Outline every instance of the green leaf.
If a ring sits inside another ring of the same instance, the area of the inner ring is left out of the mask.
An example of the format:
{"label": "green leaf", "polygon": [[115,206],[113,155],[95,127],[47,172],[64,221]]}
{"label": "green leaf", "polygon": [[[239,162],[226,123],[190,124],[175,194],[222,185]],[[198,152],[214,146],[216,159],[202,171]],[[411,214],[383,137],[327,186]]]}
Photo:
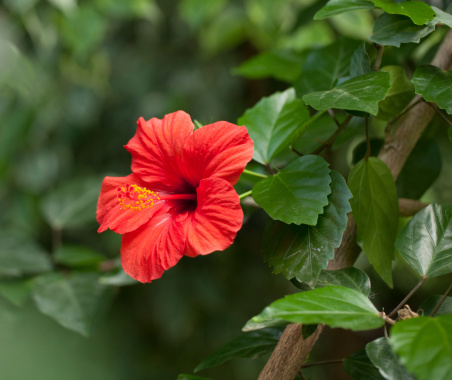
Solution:
{"label": "green leaf", "polygon": [[391,330],[390,335],[390,343],[393,348],[400,357],[402,362],[407,368],[411,372],[420,380],[447,380],[451,379],[452,367],[452,315],[443,315],[434,318],[426,317],[414,318],[398,322]]}
{"label": "green leaf", "polygon": [[272,328],[274,329],[269,329],[247,332],[244,333],[223,346],[214,352],[206,358],[195,368],[194,372],[196,372],[219,365],[230,360],[240,358],[249,358],[253,359],[264,355],[272,351],[278,342],[282,332],[281,330]]}
{"label": "green leaf", "polygon": [[418,1],[412,1],[394,2],[390,0],[373,0],[374,5],[387,13],[392,14],[403,15],[408,17],[412,20],[414,24],[419,25],[427,24],[426,23],[434,18],[435,14],[432,8],[428,5],[422,2]]}
{"label": "green leaf", "polygon": [[303,62],[303,60],[300,55],[288,50],[276,50],[261,53],[244,62],[238,67],[233,70],[233,73],[247,78],[256,79],[271,77],[291,83],[300,75]]}
{"label": "green leaf", "polygon": [[33,298],[39,310],[44,314],[50,317],[63,326],[85,336],[89,336],[94,323],[110,300],[113,293],[113,288],[99,284],[98,280],[100,276],[96,273],[74,273],[67,277],[58,273],[47,274],[36,277],[33,289]]}
{"label": "green leaf", "polygon": [[329,259],[334,258],[334,249],[340,245],[347,222],[347,215],[351,210],[349,202],[351,196],[344,178],[337,172],[331,170],[331,193],[328,197],[329,204],[325,207],[323,214],[319,216],[317,226],[287,224],[275,221],[271,224],[264,237],[264,249],[265,259],[274,269],[274,273],[283,273],[286,278],[290,279],[296,276],[299,281],[304,281],[311,284],[315,283],[320,271],[326,267]]}
{"label": "green leaf", "polygon": [[395,246],[397,250],[408,263],[414,268],[416,272],[423,276],[430,277],[438,276],[452,272],[452,205],[443,205],[431,204],[417,213],[408,223],[400,233],[395,242]]}
{"label": "green leaf", "polygon": [[402,112],[412,99],[414,96],[414,86],[407,76],[404,69],[402,67],[393,65],[382,67],[380,71],[389,72],[391,76],[390,88],[385,99],[379,103],[379,109],[377,117],[382,120],[389,121]]}
{"label": "green leaf", "polygon": [[354,77],[366,74],[371,72],[370,61],[369,56],[366,50],[366,43],[362,41],[362,44],[356,48],[353,54],[351,59],[350,70],[350,77]]}
{"label": "green leaf", "polygon": [[83,178],[79,179],[75,179],[65,183],[55,190],[47,195],[42,201],[41,208],[44,216],[47,221],[54,229],[59,230],[65,228],[80,227],[96,220],[96,211],[97,199],[100,191],[101,183],[101,179],[88,179]]}
{"label": "green leaf", "polygon": [[425,138],[421,138],[416,144],[409,156],[396,182],[397,189],[399,197],[411,199],[419,199],[430,187],[439,176],[442,168],[442,160],[438,145],[435,140]]}
{"label": "green leaf", "polygon": [[432,6],[431,8],[434,10],[435,14],[434,21],[435,25],[439,23],[447,25],[450,28],[452,28],[452,15],[443,11],[440,9],[436,7]]}
{"label": "green leaf", "polygon": [[[370,280],[366,273],[359,269],[354,267],[347,267],[337,270],[322,270],[319,275],[314,285],[314,288],[318,288],[328,286],[341,286],[353,289],[362,292],[365,296],[369,295],[371,288]],[[298,282],[291,281],[296,286],[303,290],[311,290],[310,286],[304,282],[301,282],[297,276],[294,280]]]}
{"label": "green leaf", "polygon": [[296,159],[277,174],[268,177],[259,181],[253,188],[253,198],[269,215],[272,219],[282,221],[288,223],[316,225],[319,214],[323,213],[323,209],[328,203],[328,196],[331,192],[330,185],[331,180],[329,172],[328,164],[322,157],[308,155]]}
{"label": "green leaf", "polygon": [[99,253],[84,246],[63,246],[55,252],[54,257],[55,261],[60,264],[71,267],[79,267],[94,266],[107,259],[105,256]]}
{"label": "green leaf", "polygon": [[381,337],[367,344],[365,349],[368,356],[371,361],[378,369],[384,379],[391,380],[406,380],[415,379],[406,369],[401,363],[399,359],[392,349],[387,338]]}
{"label": "green leaf", "polygon": [[350,65],[351,59],[357,47],[361,45],[361,42],[341,37],[332,44],[309,53],[303,65],[301,75],[294,84],[298,98],[306,94],[317,91],[323,91],[332,89],[335,85],[338,79],[347,76],[350,70]]}
{"label": "green leaf", "polygon": [[452,71],[444,71],[436,66],[428,65],[424,65],[417,68],[414,74],[412,81],[415,87],[416,94],[421,94],[426,101],[436,103],[440,109],[445,109],[448,114],[452,114]]}
{"label": "green leaf", "polygon": [[291,138],[310,118],[309,113],[306,107],[300,99],[296,99],[294,90],[291,88],[281,93],[278,92],[269,97],[264,97],[252,108],[247,110],[242,117],[238,118],[238,124],[246,126],[250,136],[254,142],[254,152],[253,159],[263,164],[269,163],[280,151],[286,148]]}
{"label": "green leaf", "polygon": [[187,374],[180,374],[177,378],[177,380],[211,380],[213,379],[209,378],[193,375]]}
{"label": "green leaf", "polygon": [[[322,287],[313,290],[290,295],[276,301],[267,307],[258,315],[251,319],[252,323],[261,323],[265,321],[278,320],[283,319],[293,323],[312,324],[322,323],[334,327],[340,327],[355,330],[364,330],[373,329],[382,326],[384,322],[373,305],[366,296],[355,290],[344,287],[334,286]],[[253,324],[247,323],[244,328],[245,332]]]}
{"label": "green leaf", "polygon": [[115,286],[126,286],[138,284],[139,282],[128,275],[119,264],[119,268],[115,271],[113,273],[109,273],[100,277],[99,279],[99,283],[104,285]]}
{"label": "green leaf", "polygon": [[311,93],[304,95],[302,99],[307,104],[318,110],[326,110],[332,108],[367,112],[376,115],[378,111],[378,103],[385,98],[390,86],[390,77],[389,73],[383,72],[372,72],[347,80],[329,91],[323,91]]}
{"label": "green leaf", "polygon": [[401,43],[419,43],[421,38],[422,38],[434,31],[435,25],[433,21],[428,23],[427,25],[420,26],[416,25],[407,17],[399,15],[390,15],[385,13],[379,16],[374,25],[372,36],[370,38],[371,41],[382,45],[400,47]]}
{"label": "green leaf", "polygon": [[[423,313],[423,315],[430,315],[433,310],[442,298],[442,295],[430,295],[427,299],[422,302],[418,309],[417,313]],[[446,297],[443,302],[435,313],[435,316],[445,315],[446,314],[452,314],[452,297]]]}
{"label": "green leaf", "polygon": [[384,380],[379,371],[370,360],[365,350],[364,349],[354,353],[346,358],[343,362],[343,366],[345,371],[355,380]]}
{"label": "green leaf", "polygon": [[354,197],[350,201],[357,226],[357,239],[368,259],[377,272],[388,285],[392,288],[391,264],[394,257],[394,243],[397,231],[399,210],[396,189],[392,175],[386,165],[378,158],[370,157],[367,162],[363,160],[353,167],[349,175],[348,185]]}
{"label": "green leaf", "polygon": [[319,20],[339,14],[346,12],[359,10],[364,9],[370,9],[375,8],[371,1],[367,0],[330,0],[327,4],[316,13],[313,20]]}
{"label": "green leaf", "polygon": [[0,233],[1,248],[0,251],[0,276],[18,276],[26,274],[34,274],[46,272],[52,270],[52,264],[46,251],[30,238],[25,236],[20,235],[11,231],[4,231]]}
{"label": "green leaf", "polygon": [[449,127],[448,130],[448,137],[450,142],[452,143],[452,127]]}
{"label": "green leaf", "polygon": [[2,280],[0,283],[0,294],[9,301],[16,306],[23,306],[24,304],[30,296],[32,287],[32,282],[28,279],[13,279],[9,280]]}

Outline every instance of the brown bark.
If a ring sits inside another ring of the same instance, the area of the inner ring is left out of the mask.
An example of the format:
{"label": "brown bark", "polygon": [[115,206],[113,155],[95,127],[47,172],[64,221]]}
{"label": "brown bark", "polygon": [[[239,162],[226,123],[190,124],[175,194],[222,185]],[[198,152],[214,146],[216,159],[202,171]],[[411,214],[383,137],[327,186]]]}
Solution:
{"label": "brown bark", "polygon": [[[387,165],[396,179],[407,158],[434,115],[435,110],[423,101],[415,106],[400,119],[394,132],[388,136],[379,156]],[[321,331],[317,330],[316,334],[305,340],[301,339],[301,325],[293,324],[286,327],[281,338],[269,360],[259,376],[259,380],[292,380],[303,364],[318,338]],[[335,252],[335,258],[328,264],[328,269],[339,269],[353,264],[360,251],[356,243],[356,224],[351,213],[349,216],[348,221],[341,245]],[[452,65],[452,29],[446,36],[433,60],[432,64],[446,70]],[[293,352],[299,353],[294,357]]]}

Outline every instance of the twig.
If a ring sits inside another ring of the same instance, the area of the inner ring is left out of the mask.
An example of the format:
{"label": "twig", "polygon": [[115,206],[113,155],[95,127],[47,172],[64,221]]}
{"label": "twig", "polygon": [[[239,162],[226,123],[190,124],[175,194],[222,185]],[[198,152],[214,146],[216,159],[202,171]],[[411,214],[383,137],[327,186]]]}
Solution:
{"label": "twig", "polygon": [[332,118],[336,124],[339,129],[341,126],[341,125],[337,118],[336,117],[334,112],[333,109],[328,109],[328,112],[329,114]]}
{"label": "twig", "polygon": [[452,122],[440,111],[438,107],[436,107],[430,103],[428,102],[425,103],[427,104],[433,108],[437,113],[438,114],[450,125],[448,126],[452,126]]}
{"label": "twig", "polygon": [[402,308],[411,297],[418,289],[424,282],[426,278],[426,276],[422,276],[421,280],[418,283],[410,292],[400,303],[387,317],[390,318],[394,316],[400,308]]}
{"label": "twig", "polygon": [[373,70],[374,71],[378,71],[380,67],[384,50],[384,45],[379,45],[381,44],[374,43],[374,45],[377,49],[377,54],[374,65]]}
{"label": "twig", "polygon": [[452,282],[449,287],[438,303],[432,311],[430,315],[432,318],[434,315],[438,310],[449,294],[452,290]]}
{"label": "twig", "polygon": [[333,144],[336,139],[340,134],[348,125],[353,116],[349,115],[344,121],[344,122],[339,125],[339,127],[331,137],[321,146],[315,150],[310,154],[314,155],[317,155],[321,153],[324,149]]}
{"label": "twig", "polygon": [[335,360],[319,361],[315,362],[307,363],[302,366],[302,368],[306,368],[314,366],[329,364],[339,364],[343,362],[345,360],[343,359],[337,359]]}
{"label": "twig", "polygon": [[421,210],[429,205],[429,203],[426,203],[415,200],[410,199],[400,198],[398,202],[399,202],[399,215],[407,217],[412,216],[414,215]]}
{"label": "twig", "polygon": [[412,102],[399,114],[389,121],[385,128],[385,133],[386,137],[391,131],[391,128],[394,122],[396,121],[404,115],[411,109],[424,99],[422,97],[421,95],[417,95],[417,96],[413,98]]}
{"label": "twig", "polygon": [[364,158],[364,159],[367,163],[369,156],[370,158],[371,150],[369,135],[369,124],[367,116],[365,119],[366,143],[366,152]]}
{"label": "twig", "polygon": [[290,144],[289,148],[291,151],[300,156],[304,156],[304,154],[303,154],[297,150],[292,146]]}

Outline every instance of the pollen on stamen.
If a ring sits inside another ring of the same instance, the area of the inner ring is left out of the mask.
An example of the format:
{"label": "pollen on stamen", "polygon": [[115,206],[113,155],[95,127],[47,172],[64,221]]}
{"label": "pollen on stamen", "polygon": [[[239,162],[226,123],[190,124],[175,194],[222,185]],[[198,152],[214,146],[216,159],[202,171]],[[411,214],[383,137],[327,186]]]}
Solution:
{"label": "pollen on stamen", "polygon": [[153,207],[155,201],[161,199],[157,197],[158,192],[156,192],[149,190],[145,187],[141,187],[137,185],[133,184],[126,184],[125,188],[123,187],[118,187],[117,190],[118,194],[117,194],[119,206],[124,210],[136,211],[140,211],[147,208]]}

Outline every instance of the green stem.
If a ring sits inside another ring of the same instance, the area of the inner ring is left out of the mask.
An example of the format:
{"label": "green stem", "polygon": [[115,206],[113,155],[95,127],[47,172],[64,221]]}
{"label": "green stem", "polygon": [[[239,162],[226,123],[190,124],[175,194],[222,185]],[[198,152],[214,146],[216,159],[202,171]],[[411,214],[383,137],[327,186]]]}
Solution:
{"label": "green stem", "polygon": [[252,194],[252,190],[250,190],[246,192],[239,195],[239,198],[240,200]]}
{"label": "green stem", "polygon": [[452,282],[449,287],[438,303],[432,311],[430,315],[432,318],[434,315],[438,310],[449,294],[452,290]]}
{"label": "green stem", "polygon": [[254,176],[261,178],[267,178],[267,175],[266,175],[259,173],[255,172],[245,169],[243,172],[243,173]]}
{"label": "green stem", "polygon": [[402,308],[411,297],[424,282],[426,278],[425,276],[422,276],[421,280],[419,282],[410,292],[395,309],[386,317],[391,318],[392,318],[397,312],[400,308]]}

